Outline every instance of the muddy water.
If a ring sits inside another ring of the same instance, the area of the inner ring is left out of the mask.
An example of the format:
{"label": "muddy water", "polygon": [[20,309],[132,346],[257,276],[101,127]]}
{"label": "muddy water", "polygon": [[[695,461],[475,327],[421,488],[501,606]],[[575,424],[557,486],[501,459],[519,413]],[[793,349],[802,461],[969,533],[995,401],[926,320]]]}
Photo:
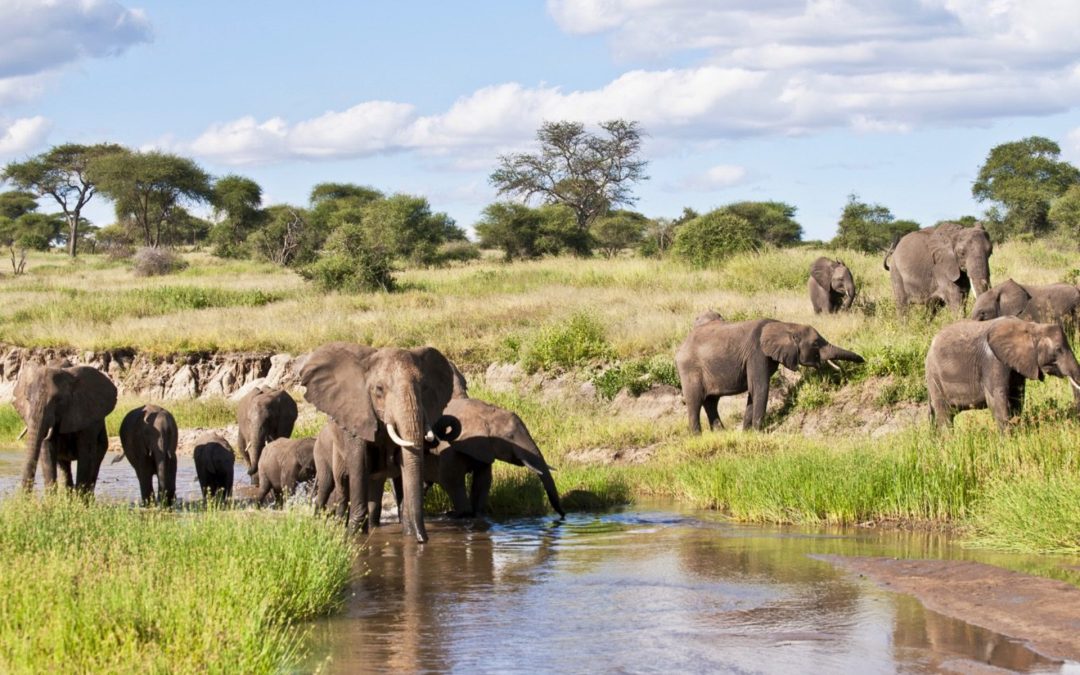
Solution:
{"label": "muddy water", "polygon": [[[935,535],[869,530],[833,532],[731,525],[708,513],[685,511],[666,505],[643,505],[611,514],[572,514],[564,523],[545,518],[470,525],[435,519],[429,525],[430,543],[422,547],[404,540],[397,525],[389,524],[370,536],[356,566],[356,576],[343,612],[313,625],[310,657],[301,670],[340,673],[391,671],[484,672],[940,672],[991,672],[996,668],[1021,672],[1080,672],[1080,665],[1043,658],[1021,642],[925,609],[915,599],[885,591],[812,556],[821,554],[918,558],[974,558],[1023,569],[1025,560],[973,553]],[[107,463],[102,466],[97,494],[122,501],[136,501],[139,487],[127,462]],[[0,449],[0,493],[14,488],[21,465],[21,452]],[[190,457],[181,457],[177,482],[180,499],[199,498]],[[236,486],[249,484],[241,462],[236,467]],[[1039,557],[1032,566],[1058,564]]]}

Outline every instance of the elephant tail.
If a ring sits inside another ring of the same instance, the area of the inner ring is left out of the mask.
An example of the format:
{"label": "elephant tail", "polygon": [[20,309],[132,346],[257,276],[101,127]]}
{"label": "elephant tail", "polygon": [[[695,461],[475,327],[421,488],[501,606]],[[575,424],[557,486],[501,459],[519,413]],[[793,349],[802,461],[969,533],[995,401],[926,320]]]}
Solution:
{"label": "elephant tail", "polygon": [[891,243],[885,254],[883,261],[883,266],[886,271],[890,271],[889,259],[893,253],[900,239],[900,235],[895,235],[893,238]]}

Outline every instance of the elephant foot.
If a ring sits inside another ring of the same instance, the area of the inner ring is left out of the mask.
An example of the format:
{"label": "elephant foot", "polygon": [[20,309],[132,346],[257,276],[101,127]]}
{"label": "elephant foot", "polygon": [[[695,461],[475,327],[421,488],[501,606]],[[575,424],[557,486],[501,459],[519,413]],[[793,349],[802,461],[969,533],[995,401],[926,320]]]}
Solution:
{"label": "elephant foot", "polygon": [[475,518],[475,514],[470,511],[447,511],[444,515],[448,518],[461,520]]}

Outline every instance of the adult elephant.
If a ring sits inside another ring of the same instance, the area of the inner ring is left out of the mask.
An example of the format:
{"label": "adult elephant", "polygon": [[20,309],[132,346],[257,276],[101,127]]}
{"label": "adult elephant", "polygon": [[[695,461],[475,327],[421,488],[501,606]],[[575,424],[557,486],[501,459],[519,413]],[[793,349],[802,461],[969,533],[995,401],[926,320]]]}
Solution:
{"label": "adult elephant", "polygon": [[824,257],[819,257],[811,264],[808,282],[808,289],[812,305],[815,313],[833,313],[849,309],[856,295],[856,287],[850,270],[841,260],[834,260]]}
{"label": "adult elephant", "polygon": [[800,366],[820,366],[827,363],[839,369],[833,361],[842,360],[862,363],[864,358],[855,353],[830,344],[811,326],[768,319],[736,322],[711,321],[694,327],[676,352],[676,362],[688,411],[691,433],[701,433],[700,410],[704,407],[711,429],[722,428],[717,409],[719,397],[749,392],[742,427],[760,430],[763,424],[769,391],[769,380],[780,364],[793,371]]}
{"label": "adult elephant", "polygon": [[196,439],[193,455],[193,461],[204,500],[216,500],[223,502],[231,496],[233,487],[235,460],[234,450],[228,440],[216,432],[205,432]]}
{"label": "adult elephant", "polygon": [[965,227],[957,223],[948,222],[907,234],[896,242],[886,255],[882,266],[890,272],[891,283],[898,313],[905,315],[909,303],[945,305],[953,312],[961,312],[969,292],[973,287],[976,297],[990,288],[989,258],[993,249],[989,236],[980,225]]}
{"label": "adult elephant", "polygon": [[315,438],[281,438],[267,444],[260,459],[259,469],[260,489],[256,499],[256,504],[261,506],[267,495],[273,492],[276,504],[282,506],[287,495],[294,494],[299,483],[310,481],[316,477],[316,469],[314,457]]}
{"label": "adult elephant", "polygon": [[[105,419],[115,406],[118,392],[109,377],[96,369],[88,366],[60,367],[27,365],[21,373],[14,391],[14,405],[27,427],[25,459],[22,475],[23,489],[32,491],[37,465],[41,464],[45,487],[50,488],[55,484],[59,465],[64,483],[86,493],[93,493],[101,464],[108,447]],[[72,482],[71,461],[77,461],[77,475]]]}
{"label": "adult elephant", "polygon": [[130,411],[123,419],[120,429],[120,436],[123,454],[134,469],[138,479],[143,504],[150,504],[154,499],[153,478],[157,477],[157,500],[159,504],[170,505],[175,502],[176,488],[178,429],[176,421],[170,412],[156,405],[144,405]]}
{"label": "adult elephant", "polygon": [[280,388],[256,387],[242,398],[239,404],[237,413],[238,423],[238,448],[248,465],[248,473],[254,485],[259,486],[258,471],[259,459],[266,444],[276,439],[290,437],[298,415],[296,403],[286,390]]}
{"label": "adult elephant", "polygon": [[971,318],[978,321],[983,321],[1003,316],[1014,316],[1022,319],[1039,323],[1057,323],[1074,327],[1080,314],[1080,289],[1073,285],[1062,283],[1040,286],[1019,284],[1011,278],[979,296],[974,305]]}
{"label": "adult elephant", "polygon": [[1046,374],[1067,378],[1075,391],[1080,390],[1080,367],[1069,345],[1063,330],[1059,325],[1027,322],[1014,317],[1004,317],[986,321],[963,320],[943,327],[932,341],[925,362],[926,381],[930,402],[931,417],[939,427],[950,426],[957,411],[989,408],[1000,429],[1004,430],[1012,418],[1021,414],[1026,380],[1043,379]]}
{"label": "adult elephant", "polygon": [[404,492],[401,516],[404,534],[423,542],[427,540],[423,514],[425,444],[436,441],[432,428],[450,399],[453,385],[453,368],[437,349],[430,347],[403,349],[389,347],[380,349],[338,341],[312,351],[300,373],[306,399],[331,418],[337,430],[331,453],[334,463],[335,484],[343,497],[347,494],[349,530],[368,530],[370,480],[373,469],[393,463],[400,467]]}

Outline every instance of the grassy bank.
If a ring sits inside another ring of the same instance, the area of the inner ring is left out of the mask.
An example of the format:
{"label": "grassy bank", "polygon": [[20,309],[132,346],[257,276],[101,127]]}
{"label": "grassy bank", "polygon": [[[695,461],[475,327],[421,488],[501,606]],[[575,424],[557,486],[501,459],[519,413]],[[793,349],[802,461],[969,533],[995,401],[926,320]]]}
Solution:
{"label": "grassy bank", "polygon": [[303,628],[296,622],[336,609],[350,574],[354,550],[337,527],[307,516],[228,512],[175,514],[84,502],[62,497],[40,500],[15,496],[0,502],[0,585],[0,672],[280,672],[295,664],[302,655]]}

